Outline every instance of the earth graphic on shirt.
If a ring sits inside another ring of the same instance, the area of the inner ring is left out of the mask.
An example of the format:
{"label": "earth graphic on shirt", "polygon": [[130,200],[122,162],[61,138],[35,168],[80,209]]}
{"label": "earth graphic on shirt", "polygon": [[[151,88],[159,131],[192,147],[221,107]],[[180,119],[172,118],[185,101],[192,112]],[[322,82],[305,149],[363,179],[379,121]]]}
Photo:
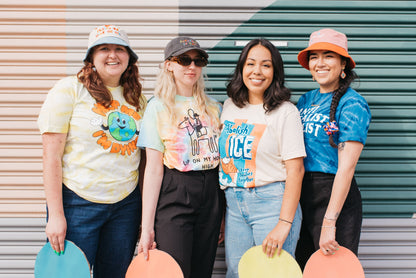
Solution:
{"label": "earth graphic on shirt", "polygon": [[108,119],[109,131],[113,138],[119,141],[127,141],[131,139],[135,134],[137,129],[134,119],[127,115],[119,112],[113,112],[109,114]]}

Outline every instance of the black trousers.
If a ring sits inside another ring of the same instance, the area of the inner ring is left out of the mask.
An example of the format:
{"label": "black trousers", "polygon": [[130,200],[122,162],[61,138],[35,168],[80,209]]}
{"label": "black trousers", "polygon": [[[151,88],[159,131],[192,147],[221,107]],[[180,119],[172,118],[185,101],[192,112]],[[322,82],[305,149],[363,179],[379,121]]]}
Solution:
{"label": "black trousers", "polygon": [[177,261],[181,268],[185,278],[198,278],[211,277],[217,248],[224,203],[223,191],[219,188],[218,168],[210,170],[198,171],[182,172],[165,167],[161,190],[157,207],[155,221],[155,235],[158,248],[168,253]]}
{"label": "black trousers", "polygon": [[[303,216],[301,230],[296,252],[296,259],[303,270],[306,263],[309,258],[315,251],[319,249],[319,244],[322,222],[328,205],[332,190],[332,187],[335,176],[336,175],[316,172],[307,172],[304,177],[302,187],[302,191],[300,200]],[[349,249],[357,255],[360,237],[362,221],[362,204],[361,195],[354,177],[349,192],[343,207],[336,223],[336,239],[339,244]]]}

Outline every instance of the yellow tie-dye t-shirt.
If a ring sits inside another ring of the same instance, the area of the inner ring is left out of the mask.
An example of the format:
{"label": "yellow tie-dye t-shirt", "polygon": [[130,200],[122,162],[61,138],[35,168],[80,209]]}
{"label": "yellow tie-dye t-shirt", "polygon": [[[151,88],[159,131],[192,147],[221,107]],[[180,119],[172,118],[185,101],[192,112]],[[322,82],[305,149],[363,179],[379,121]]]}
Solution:
{"label": "yellow tie-dye t-shirt", "polygon": [[54,87],[50,90],[40,112],[38,120],[38,125],[41,133],[67,133],[66,142],[62,161],[63,165],[63,183],[78,195],[92,202],[105,203],[115,203],[126,197],[135,189],[138,179],[138,166],[140,162],[140,151],[136,145],[141,122],[147,100],[142,96],[142,109],[137,112],[135,108],[126,102],[122,94],[123,87],[108,87],[114,97],[111,105],[108,109],[97,103],[84,86],[79,82],[75,76],[71,76],[58,81]]}
{"label": "yellow tie-dye t-shirt", "polygon": [[[142,148],[151,148],[159,151],[163,153],[163,161],[164,165],[171,169],[175,168],[181,172],[213,169],[218,166],[219,162],[218,140],[219,132],[214,120],[210,118],[200,111],[193,97],[187,97],[176,95],[174,111],[176,116],[176,122],[173,122],[163,102],[156,97],[150,100],[146,109],[138,142],[138,146]],[[221,108],[219,102],[215,108],[219,116]]]}

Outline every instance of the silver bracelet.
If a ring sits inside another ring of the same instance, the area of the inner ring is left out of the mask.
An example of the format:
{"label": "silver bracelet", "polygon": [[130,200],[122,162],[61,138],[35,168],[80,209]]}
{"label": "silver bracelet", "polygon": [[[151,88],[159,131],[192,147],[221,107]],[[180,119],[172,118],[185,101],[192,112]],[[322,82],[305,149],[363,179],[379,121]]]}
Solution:
{"label": "silver bracelet", "polygon": [[331,221],[337,221],[337,218],[330,218],[326,216],[324,216],[324,219]]}
{"label": "silver bracelet", "polygon": [[334,226],[320,226],[323,228],[329,228],[336,229],[336,227]]}

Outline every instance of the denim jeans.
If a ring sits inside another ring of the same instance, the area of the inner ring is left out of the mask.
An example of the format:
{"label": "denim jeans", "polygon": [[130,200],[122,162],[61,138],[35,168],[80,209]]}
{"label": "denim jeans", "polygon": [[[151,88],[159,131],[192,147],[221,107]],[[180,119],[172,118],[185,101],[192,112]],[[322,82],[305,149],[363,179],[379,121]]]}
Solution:
{"label": "denim jeans", "polygon": [[132,259],[137,242],[141,215],[141,196],[138,187],[128,196],[119,202],[112,204],[105,204],[90,202],[80,197],[68,188],[63,185],[63,197],[64,211],[67,222],[67,230],[66,239],[74,242],[85,254],[93,270],[94,278],[124,278],[128,267]]}
{"label": "denim jeans", "polygon": [[[238,263],[244,253],[253,246],[260,245],[271,230],[277,225],[283,198],[285,182],[276,182],[264,186],[253,188],[230,187],[225,190],[226,203],[227,203],[225,223],[225,247],[227,270],[226,278],[238,278]],[[298,205],[295,217],[289,234],[282,248],[294,256],[295,251],[300,231],[302,216],[300,205]]]}

